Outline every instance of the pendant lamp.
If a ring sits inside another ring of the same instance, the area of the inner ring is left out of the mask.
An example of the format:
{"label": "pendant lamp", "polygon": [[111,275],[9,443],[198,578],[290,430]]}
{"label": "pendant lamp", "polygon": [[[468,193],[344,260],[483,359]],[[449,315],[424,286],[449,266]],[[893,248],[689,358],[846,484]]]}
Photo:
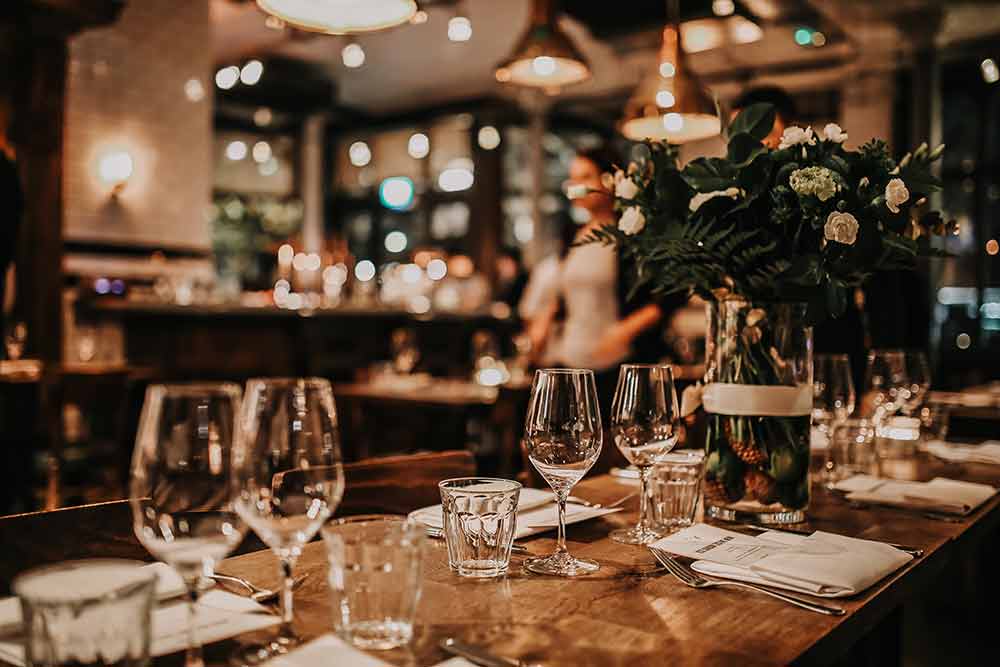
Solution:
{"label": "pendant lamp", "polygon": [[539,88],[555,88],[580,82],[590,78],[591,72],[588,64],[567,35],[556,25],[556,0],[534,0],[530,26],[519,41],[511,56],[497,67],[496,76],[498,81]]}
{"label": "pendant lamp", "polygon": [[265,12],[280,19],[292,27],[306,31],[338,35],[377,31],[408,22],[418,10],[415,0],[257,0],[258,6]]}

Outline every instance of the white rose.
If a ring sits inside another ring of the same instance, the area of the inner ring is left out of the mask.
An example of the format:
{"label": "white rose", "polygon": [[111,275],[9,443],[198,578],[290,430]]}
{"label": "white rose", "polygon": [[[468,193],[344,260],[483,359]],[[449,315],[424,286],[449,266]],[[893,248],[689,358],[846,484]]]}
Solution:
{"label": "white rose", "polygon": [[899,205],[907,201],[910,194],[902,179],[895,178],[890,180],[885,189],[885,195],[886,205],[889,210],[894,213],[899,213]]}
{"label": "white rose", "polygon": [[615,189],[615,196],[622,199],[631,200],[638,194],[639,190],[638,186],[629,178],[624,178],[620,180],[616,180]]}
{"label": "white rose", "polygon": [[857,219],[851,213],[841,212],[831,212],[824,226],[824,237],[828,240],[834,241],[848,245],[852,245],[856,242],[859,226]]}
{"label": "white rose", "polygon": [[808,127],[804,129],[796,126],[789,126],[783,132],[778,149],[784,149],[795,145],[802,144],[815,145],[815,139],[812,128]]}
{"label": "white rose", "polygon": [[693,195],[688,208],[693,212],[697,211],[705,202],[716,197],[725,196],[735,199],[743,194],[739,188],[735,187],[731,187],[724,190],[714,191],[703,193],[697,193]]}
{"label": "white rose", "polygon": [[848,137],[847,133],[843,131],[841,127],[834,123],[828,123],[823,130],[823,135],[825,140],[837,143],[843,143]]}
{"label": "white rose", "polygon": [[627,235],[633,235],[642,231],[646,223],[645,217],[637,206],[633,206],[625,209],[621,215],[618,224],[618,229]]}

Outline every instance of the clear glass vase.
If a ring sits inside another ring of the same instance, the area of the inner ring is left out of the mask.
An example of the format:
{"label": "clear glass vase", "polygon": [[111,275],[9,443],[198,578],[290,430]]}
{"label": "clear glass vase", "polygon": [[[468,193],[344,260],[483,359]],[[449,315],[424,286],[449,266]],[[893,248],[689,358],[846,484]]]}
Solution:
{"label": "clear glass vase", "polygon": [[702,396],[707,417],[704,499],[706,516],[723,520],[768,523],[796,523],[804,520],[810,497],[809,470],[810,415],[812,406],[812,328],[806,325],[806,304],[796,303],[754,302],[739,298],[730,298],[709,304],[706,387]]}

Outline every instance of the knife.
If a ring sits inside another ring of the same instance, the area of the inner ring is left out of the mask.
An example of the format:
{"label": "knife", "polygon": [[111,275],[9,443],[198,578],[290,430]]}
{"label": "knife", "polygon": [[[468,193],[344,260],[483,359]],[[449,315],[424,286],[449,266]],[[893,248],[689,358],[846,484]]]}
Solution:
{"label": "knife", "polygon": [[[775,527],[769,527],[761,525],[749,523],[742,524],[740,525],[759,531],[773,531],[807,536],[812,535],[815,531],[787,526],[779,528]],[[856,538],[882,543],[919,558],[924,555],[924,550],[917,548],[896,543],[876,539],[864,538]]]}
{"label": "knife", "polygon": [[474,645],[455,638],[448,637],[440,641],[439,646],[447,652],[464,658],[483,667],[525,667],[522,661],[497,655],[480,646]]}

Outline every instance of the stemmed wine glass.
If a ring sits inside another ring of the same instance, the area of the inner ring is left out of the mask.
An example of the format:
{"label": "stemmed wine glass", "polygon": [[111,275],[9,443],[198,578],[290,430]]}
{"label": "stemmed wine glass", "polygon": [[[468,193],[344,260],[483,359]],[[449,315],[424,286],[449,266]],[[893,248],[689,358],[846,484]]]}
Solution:
{"label": "stemmed wine glass", "polygon": [[565,530],[566,502],[572,488],[582,478],[598,459],[601,450],[603,435],[594,375],[592,371],[579,369],[543,369],[536,372],[530,396],[525,428],[524,447],[530,461],[554,491],[558,507],[558,537],[556,551],[549,556],[527,559],[525,568],[534,573],[561,576],[575,576],[599,570],[598,562],[591,560],[573,558],[566,549]]}
{"label": "stemmed wine glass", "polygon": [[663,536],[654,530],[649,515],[649,479],[654,465],[658,459],[672,450],[678,440],[679,413],[672,371],[668,365],[625,364],[621,366],[611,411],[611,433],[616,445],[628,461],[639,470],[641,486],[639,519],[634,527],[612,531],[611,539],[626,544],[647,544]]}
{"label": "stemmed wine glass", "polygon": [[240,421],[240,432],[234,452],[234,473],[237,489],[234,504],[238,513],[278,558],[283,584],[281,599],[282,626],[277,642],[284,646],[297,642],[292,629],[293,615],[293,569],[304,545],[310,541],[337,507],[343,495],[344,479],[333,393],[328,381],[315,378],[253,379],[248,381]]}
{"label": "stemmed wine glass", "polygon": [[884,420],[894,415],[904,404],[909,395],[906,364],[904,354],[901,350],[887,349],[876,349],[869,352],[866,371],[864,409],[866,415],[872,416],[878,430]]}
{"label": "stemmed wine glass", "polygon": [[849,357],[845,354],[817,354],[814,358],[813,408],[812,415],[813,424],[821,430],[828,439],[831,435],[834,425],[843,421],[851,416],[855,410],[856,396]]}
{"label": "stemmed wine glass", "polygon": [[147,389],[133,455],[130,484],[130,495],[134,532],[140,542],[150,553],[176,570],[186,585],[189,611],[186,667],[201,667],[204,663],[194,624],[199,580],[202,574],[211,574],[215,563],[227,556],[243,539],[245,527],[232,508],[232,487],[233,449],[241,393],[237,384],[152,385]]}

